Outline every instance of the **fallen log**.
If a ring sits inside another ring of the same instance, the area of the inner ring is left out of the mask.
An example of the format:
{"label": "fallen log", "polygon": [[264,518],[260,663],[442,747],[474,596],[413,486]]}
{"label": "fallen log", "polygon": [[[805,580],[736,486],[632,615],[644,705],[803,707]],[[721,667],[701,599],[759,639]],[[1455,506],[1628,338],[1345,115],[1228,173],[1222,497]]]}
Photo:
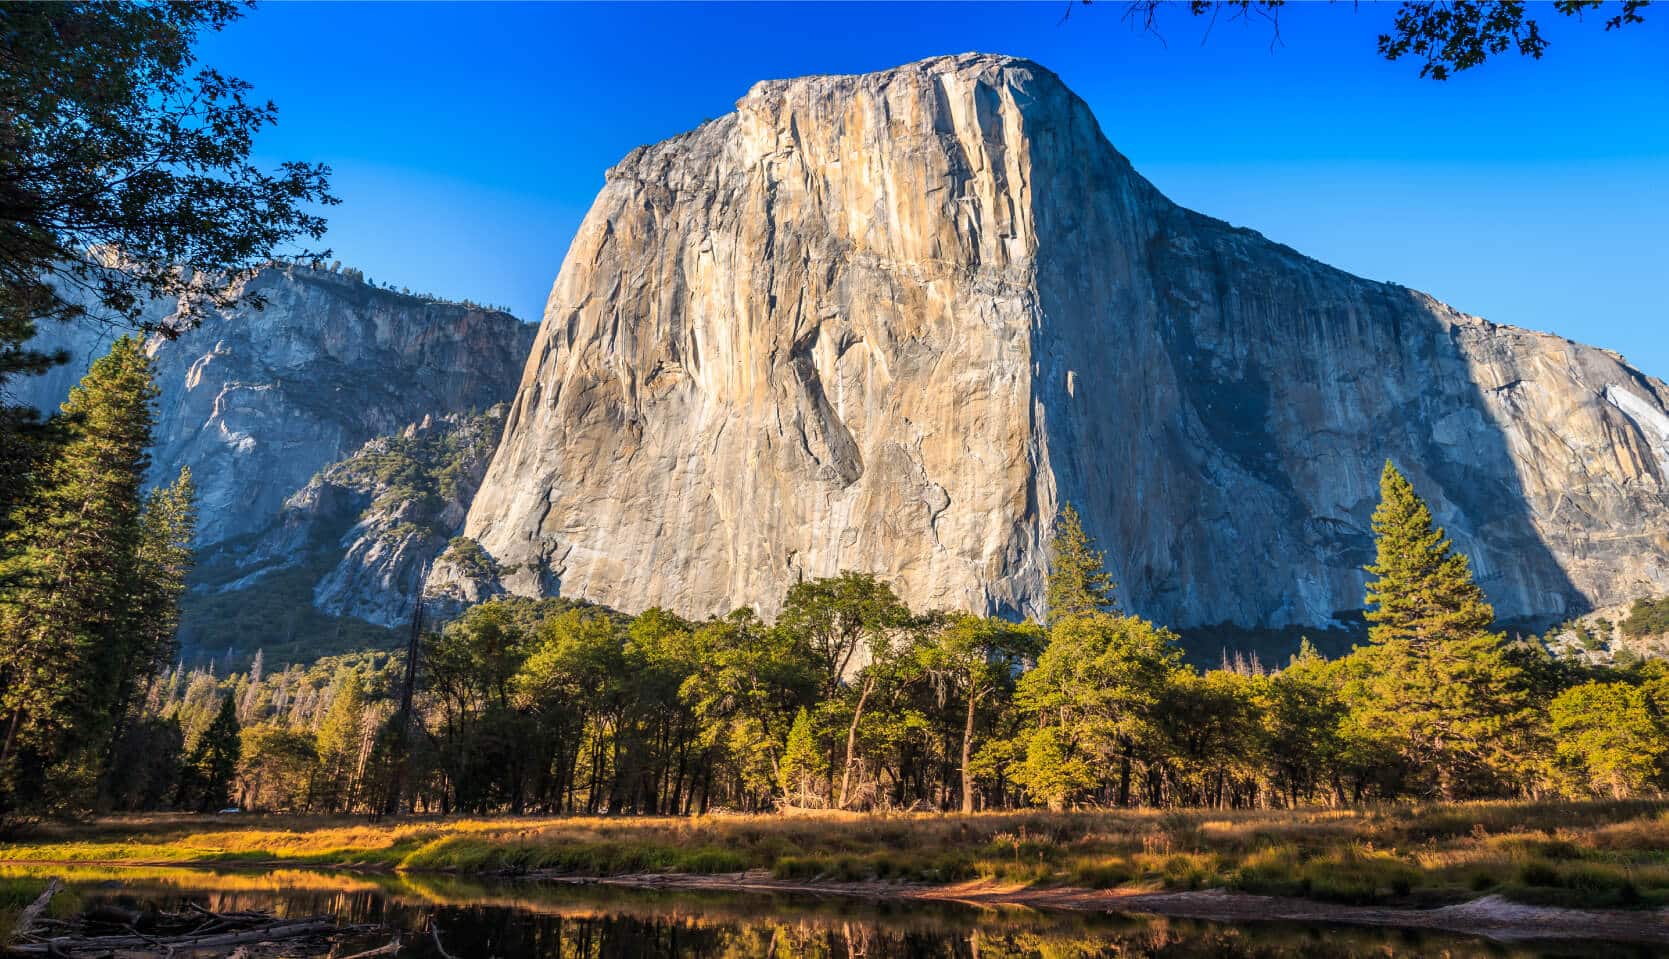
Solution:
{"label": "fallen log", "polygon": [[89,952],[102,953],[121,948],[149,947],[169,953],[249,943],[270,942],[338,931],[337,921],[329,917],[315,917],[310,919],[276,923],[261,927],[210,935],[192,935],[157,937],[136,935],[79,937],[73,936],[56,937],[42,942],[15,944],[6,949],[8,953],[16,955],[56,955]]}

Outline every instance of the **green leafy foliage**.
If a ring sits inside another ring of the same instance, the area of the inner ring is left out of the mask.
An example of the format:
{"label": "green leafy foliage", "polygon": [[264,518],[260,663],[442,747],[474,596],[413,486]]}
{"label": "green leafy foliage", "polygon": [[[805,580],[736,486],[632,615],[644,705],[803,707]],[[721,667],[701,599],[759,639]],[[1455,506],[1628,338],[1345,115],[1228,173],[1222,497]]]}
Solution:
{"label": "green leafy foliage", "polygon": [[[690,814],[716,809],[982,809],[1074,806],[1239,809],[1544,795],[1634,797],[1668,786],[1669,667],[1654,663],[1607,671],[1576,665],[1491,631],[1489,604],[1409,483],[1391,467],[1383,475],[1367,645],[1330,660],[1306,640],[1286,664],[1267,669],[1257,657],[1223,656],[1220,668],[1203,670],[1185,660],[1176,633],[1111,607],[1099,551],[1082,531],[1061,536],[1073,601],[1046,627],[956,613],[913,614],[880,578],[855,572],[794,584],[774,624],[745,609],[697,622],[657,608],[633,616],[568,599],[501,599],[477,605],[421,642],[410,737],[397,711],[405,671],[397,654],[363,653],[270,671],[260,650],[244,672],[175,667],[151,683],[123,739],[170,757],[156,776],[123,764],[112,775],[111,804],[202,806],[223,799],[256,808],[303,812],[385,811],[396,796],[403,808],[429,813]],[[1405,863],[1372,850],[1289,861],[1278,849],[1229,877],[1208,854],[1196,820],[1164,820],[1165,854],[1138,868],[1130,863],[1083,865],[1085,877],[1153,875],[1184,888],[1232,881],[1259,890],[1299,875],[1308,893],[1367,902],[1413,881]],[[453,844],[433,856],[475,856]],[[617,849],[584,852],[615,863]],[[236,740],[236,776],[224,773]]]}
{"label": "green leafy foliage", "polygon": [[1669,633],[1669,597],[1653,600],[1642,599],[1634,602],[1627,617],[1621,622],[1620,627],[1624,635],[1632,639],[1636,639]]}
{"label": "green leafy foliage", "polygon": [[1565,784],[1570,791],[1620,798],[1647,792],[1669,777],[1669,714],[1669,675],[1660,675],[1640,686],[1625,682],[1590,682],[1570,689],[1553,700],[1548,712],[1559,765],[1568,777]]}
{"label": "green leafy foliage", "polygon": [[[143,309],[151,298],[180,297],[187,322],[199,311],[260,299],[240,283],[242,273],[270,259],[278,248],[299,237],[320,238],[325,225],[316,208],[336,202],[329,192],[327,167],[287,162],[268,172],[250,162],[255,137],[278,118],[276,107],[252,98],[250,85],[194,63],[197,40],[239,18],[244,9],[235,3],[151,4],[67,3],[10,5],[0,10],[0,111],[6,118],[0,157],[0,385],[10,377],[40,372],[68,357],[44,355],[26,346],[39,322],[102,321],[148,330]],[[19,407],[0,403],[0,516],[8,515],[33,482],[40,461],[60,435]]]}

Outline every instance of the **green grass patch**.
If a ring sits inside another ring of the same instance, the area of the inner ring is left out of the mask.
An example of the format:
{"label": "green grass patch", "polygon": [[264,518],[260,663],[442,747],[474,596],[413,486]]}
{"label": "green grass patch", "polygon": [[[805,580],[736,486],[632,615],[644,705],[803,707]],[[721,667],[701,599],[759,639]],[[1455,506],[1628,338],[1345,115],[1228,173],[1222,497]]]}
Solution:
{"label": "green grass patch", "polygon": [[861,815],[434,819],[377,824],[349,818],[156,816],[41,825],[0,851],[0,861],[164,864],[257,862],[315,867],[347,866],[422,874],[522,874],[537,871],[593,876],[657,873],[714,874],[758,870],[792,881],[952,883],[976,878],[1006,884],[1155,889],[1228,889],[1356,904],[1439,905],[1496,893],[1524,902],[1577,906],[1647,908],[1669,904],[1669,802],[1467,803],[1349,809],[1045,812]]}

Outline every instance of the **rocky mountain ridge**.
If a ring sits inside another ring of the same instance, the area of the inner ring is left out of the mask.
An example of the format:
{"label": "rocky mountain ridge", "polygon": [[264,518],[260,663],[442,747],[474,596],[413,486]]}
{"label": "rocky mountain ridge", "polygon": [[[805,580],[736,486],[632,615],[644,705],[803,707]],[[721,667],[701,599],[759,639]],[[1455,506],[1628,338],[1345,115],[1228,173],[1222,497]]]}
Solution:
{"label": "rocky mountain ridge", "polygon": [[[172,338],[154,334],[147,341],[159,389],[152,476],[166,479],[189,465],[199,489],[199,567],[181,635],[190,645],[212,647],[260,641],[249,632],[270,632],[280,644],[327,631],[345,644],[383,640],[379,628],[406,622],[424,570],[457,530],[498,436],[503,404],[514,392],[534,329],[502,311],[403,293],[367,283],[357,271],[277,263],[245,281],[267,304],[216,312]],[[16,380],[12,399],[53,411],[93,359],[105,351],[117,332],[88,323],[47,327],[36,344],[68,351],[73,361],[45,376]],[[158,301],[147,308],[147,321],[178,329],[179,303]]]}
{"label": "rocky mountain ridge", "polygon": [[458,413],[427,417],[394,435],[375,438],[347,457],[326,467],[288,498],[276,518],[259,535],[226,543],[203,557],[222,580],[209,588],[218,593],[238,593],[258,588],[269,575],[308,561],[322,568],[304,601],[328,615],[352,617],[385,627],[404,625],[413,615],[415,600],[430,566],[457,535],[502,430],[505,406],[500,404],[478,414]]}
{"label": "rocky mountain ridge", "polygon": [[1592,665],[1622,665],[1648,658],[1669,658],[1669,596],[1652,599],[1647,598],[1594,610],[1560,625],[1549,631],[1544,640],[1548,649],[1562,657],[1573,658]]}

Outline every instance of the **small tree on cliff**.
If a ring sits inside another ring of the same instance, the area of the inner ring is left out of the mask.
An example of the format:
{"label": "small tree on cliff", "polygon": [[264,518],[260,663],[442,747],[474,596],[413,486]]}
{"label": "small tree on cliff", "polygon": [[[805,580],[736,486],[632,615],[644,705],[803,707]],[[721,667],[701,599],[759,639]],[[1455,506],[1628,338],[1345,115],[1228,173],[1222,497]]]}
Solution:
{"label": "small tree on cliff", "polygon": [[1371,521],[1376,540],[1376,561],[1365,569],[1372,575],[1366,593],[1372,645],[1356,654],[1367,659],[1358,672],[1358,706],[1362,728],[1376,728],[1401,745],[1404,761],[1442,797],[1450,800],[1474,792],[1497,790],[1510,783],[1529,716],[1522,672],[1506,654],[1504,636],[1490,631],[1494,611],[1473,579],[1467,557],[1456,552],[1406,478],[1388,461],[1381,478],[1381,502]]}
{"label": "small tree on cliff", "polygon": [[1076,509],[1067,503],[1056,519],[1051,547],[1051,565],[1046,588],[1047,622],[1052,625],[1064,618],[1102,612],[1117,613],[1116,585],[1105,567],[1104,555],[1085,532]]}

